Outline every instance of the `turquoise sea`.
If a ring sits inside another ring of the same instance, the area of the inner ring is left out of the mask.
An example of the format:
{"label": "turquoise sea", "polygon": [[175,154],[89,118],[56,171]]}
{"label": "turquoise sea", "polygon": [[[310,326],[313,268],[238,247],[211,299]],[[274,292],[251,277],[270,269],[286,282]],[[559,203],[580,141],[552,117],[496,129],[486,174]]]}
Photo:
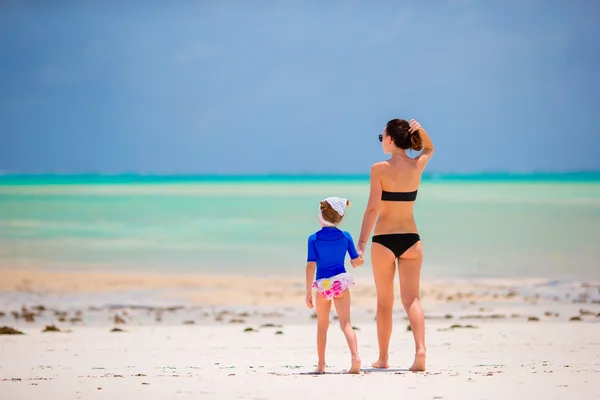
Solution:
{"label": "turquoise sea", "polygon": [[[267,274],[304,274],[307,236],[319,229],[317,218],[318,201],[327,196],[348,197],[353,203],[342,226],[357,239],[368,194],[368,176],[285,176],[251,177],[100,175],[0,175],[0,268],[39,268],[67,270],[85,269],[129,271]],[[600,279],[600,173],[578,174],[480,175],[428,175],[419,192],[415,213],[425,251],[424,276],[440,278],[509,278],[530,277],[563,280],[583,280]],[[365,269],[371,268],[368,254]]]}

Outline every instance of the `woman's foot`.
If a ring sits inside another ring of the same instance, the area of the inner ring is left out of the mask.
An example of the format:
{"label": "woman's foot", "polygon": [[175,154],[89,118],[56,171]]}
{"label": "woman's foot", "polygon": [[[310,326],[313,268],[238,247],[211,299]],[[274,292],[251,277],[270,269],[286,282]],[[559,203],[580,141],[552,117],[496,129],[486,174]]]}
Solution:
{"label": "woman's foot", "polygon": [[315,372],[321,373],[325,371],[326,364],[324,363],[326,362],[319,362],[316,369],[315,368]]}
{"label": "woman's foot", "polygon": [[373,368],[381,369],[385,369],[389,368],[389,365],[387,360],[383,360],[379,359],[371,364]]}
{"label": "woman's foot", "polygon": [[415,359],[413,364],[410,368],[409,370],[414,372],[421,371],[425,371],[426,367],[426,351],[424,350],[420,350],[416,352]]}
{"label": "woman's foot", "polygon": [[350,369],[348,371],[349,374],[359,374],[361,369],[361,361],[359,357],[358,356],[353,358],[352,359],[352,365]]}

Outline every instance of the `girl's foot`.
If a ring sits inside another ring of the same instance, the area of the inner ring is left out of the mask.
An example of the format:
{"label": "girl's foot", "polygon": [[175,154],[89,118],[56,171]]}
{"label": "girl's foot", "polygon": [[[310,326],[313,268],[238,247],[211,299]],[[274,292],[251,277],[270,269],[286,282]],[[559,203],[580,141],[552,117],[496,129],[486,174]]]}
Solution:
{"label": "girl's foot", "polygon": [[414,372],[421,371],[425,371],[426,367],[426,354],[425,350],[420,350],[416,352],[415,359],[413,365],[411,366],[409,370]]}
{"label": "girl's foot", "polygon": [[389,368],[389,365],[387,360],[377,360],[371,364],[373,368],[381,369],[385,369]]}
{"label": "girl's foot", "polygon": [[324,363],[326,362],[319,362],[316,369],[315,368],[315,372],[317,372],[321,373],[325,371],[326,364]]}
{"label": "girl's foot", "polygon": [[359,357],[354,357],[356,358],[352,358],[352,365],[350,369],[348,371],[349,374],[359,374],[361,369],[361,361]]}

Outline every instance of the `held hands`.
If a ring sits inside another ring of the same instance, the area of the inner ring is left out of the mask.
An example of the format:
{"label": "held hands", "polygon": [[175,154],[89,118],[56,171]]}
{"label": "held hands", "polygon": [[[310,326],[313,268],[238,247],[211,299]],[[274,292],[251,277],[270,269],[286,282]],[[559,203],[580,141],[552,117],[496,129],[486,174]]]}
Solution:
{"label": "held hands", "polygon": [[365,250],[366,244],[366,242],[360,241],[359,240],[357,247],[356,245],[357,252],[360,258],[362,258],[363,255]]}
{"label": "held hands", "polygon": [[364,259],[361,252],[359,252],[359,257],[353,260],[351,260],[351,265],[355,268],[362,266],[364,263]]}
{"label": "held hands", "polygon": [[312,308],[314,307],[313,303],[313,299],[312,292],[307,292],[305,301],[308,308]]}

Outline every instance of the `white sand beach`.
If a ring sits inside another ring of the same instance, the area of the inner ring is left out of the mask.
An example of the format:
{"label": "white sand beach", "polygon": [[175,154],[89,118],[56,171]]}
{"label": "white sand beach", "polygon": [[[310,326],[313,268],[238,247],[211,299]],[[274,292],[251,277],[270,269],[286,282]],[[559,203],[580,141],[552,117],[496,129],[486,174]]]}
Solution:
{"label": "white sand beach", "polygon": [[349,363],[349,356],[340,330],[333,324],[329,338],[328,374],[311,375],[315,363],[314,326],[309,324],[266,327],[255,326],[256,332],[244,332],[244,326],[144,326],[126,327],[126,332],[114,333],[103,327],[78,327],[67,333],[42,332],[35,328],[23,328],[25,335],[1,336],[0,398],[5,399],[94,399],[98,398],[127,399],[211,398],[228,399],[298,399],[315,398],[371,399],[391,396],[404,398],[441,399],[572,399],[599,399],[600,348],[599,323],[542,322],[538,323],[488,321],[473,328],[448,328],[452,323],[437,321],[428,323],[428,372],[412,373],[405,369],[411,360],[412,335],[398,324],[393,339],[392,366],[388,371],[368,368],[368,361],[376,357],[376,336],[374,323],[360,325],[357,332],[365,367],[359,377],[343,374]]}
{"label": "white sand beach", "polygon": [[[141,275],[0,270],[0,325],[21,331],[24,335],[0,335],[0,399],[10,399],[179,398],[302,399],[315,396],[368,399],[392,396],[429,399],[593,399],[600,398],[600,292],[596,283],[569,283],[559,286],[513,281],[423,282],[423,294],[428,352],[428,370],[424,374],[406,371],[412,360],[413,342],[402,310],[396,309],[390,370],[373,370],[368,364],[377,357],[373,286],[365,280],[353,290],[353,324],[356,328],[364,367],[359,377],[343,374],[349,364],[349,353],[332,311],[326,375],[312,374],[316,360],[315,338],[316,328],[312,310],[303,307],[302,279],[286,281],[287,292],[267,278],[221,276]],[[61,332],[41,332],[54,324]],[[116,327],[124,332],[111,332]]]}

